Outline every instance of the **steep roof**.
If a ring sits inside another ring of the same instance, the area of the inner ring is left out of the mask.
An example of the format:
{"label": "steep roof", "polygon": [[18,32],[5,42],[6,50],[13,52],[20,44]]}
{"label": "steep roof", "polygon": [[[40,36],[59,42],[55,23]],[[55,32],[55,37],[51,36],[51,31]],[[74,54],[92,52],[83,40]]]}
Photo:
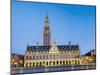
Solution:
{"label": "steep roof", "polygon": [[[51,47],[52,46],[45,46],[41,45],[39,46],[27,46],[27,51],[49,51]],[[57,46],[59,50],[59,51],[68,50],[68,51],[71,50],[78,50],[79,49],[79,45],[57,45]]]}

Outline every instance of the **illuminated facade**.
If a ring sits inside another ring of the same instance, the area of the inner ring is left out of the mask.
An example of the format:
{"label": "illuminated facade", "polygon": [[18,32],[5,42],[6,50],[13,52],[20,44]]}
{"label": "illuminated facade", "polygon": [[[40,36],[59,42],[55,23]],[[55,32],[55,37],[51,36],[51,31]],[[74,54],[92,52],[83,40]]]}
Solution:
{"label": "illuminated facade", "polygon": [[11,67],[14,67],[12,68],[17,67],[23,67],[24,65],[24,55],[14,54],[14,52],[11,56]]}
{"label": "illuminated facade", "polygon": [[51,46],[27,46],[27,50],[25,54],[24,61],[25,59],[24,63],[24,67],[28,67],[41,66],[47,66],[45,67],[50,66],[54,66],[69,65],[80,64],[82,63],[78,60],[80,60],[79,56],[80,58],[80,50],[78,45],[57,45],[54,43],[53,42]]}
{"label": "illuminated facade", "polygon": [[81,64],[80,57],[80,49],[78,44],[76,45],[71,45],[69,40],[69,43],[66,45],[57,45],[55,41],[54,40],[50,46],[50,30],[48,18],[48,15],[46,15],[45,20],[44,34],[43,39],[44,39],[43,41],[44,45],[38,45],[38,44],[35,46],[27,46],[26,53],[25,51],[24,58],[24,67],[32,67],[45,66],[43,67],[56,66],[71,65],[79,65]]}

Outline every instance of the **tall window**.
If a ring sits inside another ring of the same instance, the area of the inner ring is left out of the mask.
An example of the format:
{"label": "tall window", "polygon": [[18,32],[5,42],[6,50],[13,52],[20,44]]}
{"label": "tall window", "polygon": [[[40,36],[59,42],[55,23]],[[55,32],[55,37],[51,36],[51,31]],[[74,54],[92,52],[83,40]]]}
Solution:
{"label": "tall window", "polygon": [[36,58],[37,59],[39,59],[37,55]]}
{"label": "tall window", "polygon": [[43,55],[43,59],[45,59],[45,55]]}
{"label": "tall window", "polygon": [[40,66],[42,66],[42,62],[40,62]]}
{"label": "tall window", "polygon": [[33,61],[33,66],[35,66],[35,63]]}
{"label": "tall window", "polygon": [[28,63],[26,63],[26,67],[28,67]]}
{"label": "tall window", "polygon": [[29,59],[32,60],[32,56],[30,56]]}
{"label": "tall window", "polygon": [[55,65],[55,61],[53,61],[53,65]]}
{"label": "tall window", "polygon": [[47,67],[48,66],[48,62],[46,62]]}
{"label": "tall window", "polygon": [[50,59],[52,59],[52,55],[50,55]]}
{"label": "tall window", "polygon": [[65,61],[63,61],[63,65],[65,65]]}
{"label": "tall window", "polygon": [[59,61],[56,62],[58,66],[59,62]]}
{"label": "tall window", "polygon": [[55,55],[53,55],[54,60],[55,59]]}
{"label": "tall window", "polygon": [[62,63],[62,61],[60,61],[60,66]]}
{"label": "tall window", "polygon": [[28,56],[26,56],[26,60],[28,60]]}
{"label": "tall window", "polygon": [[33,61],[35,58],[35,56],[33,56]]}
{"label": "tall window", "polygon": [[66,64],[68,64],[68,61],[66,59]]}

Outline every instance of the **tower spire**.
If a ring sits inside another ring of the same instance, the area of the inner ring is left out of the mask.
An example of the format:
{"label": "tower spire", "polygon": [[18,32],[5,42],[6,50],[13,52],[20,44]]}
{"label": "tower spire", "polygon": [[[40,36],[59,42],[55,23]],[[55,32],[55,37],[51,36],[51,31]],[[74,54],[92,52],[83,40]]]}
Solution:
{"label": "tower spire", "polygon": [[49,22],[48,18],[49,20],[48,15],[48,11],[45,17],[45,21],[44,34],[44,38],[43,36],[44,42],[43,40],[44,45],[50,45],[50,31]]}

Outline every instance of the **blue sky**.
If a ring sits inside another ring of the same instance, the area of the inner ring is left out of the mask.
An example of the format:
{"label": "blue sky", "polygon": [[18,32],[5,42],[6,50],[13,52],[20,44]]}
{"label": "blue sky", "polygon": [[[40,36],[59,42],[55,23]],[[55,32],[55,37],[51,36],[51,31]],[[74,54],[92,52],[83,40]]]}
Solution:
{"label": "blue sky", "polygon": [[79,44],[81,52],[81,54],[83,54],[91,50],[91,49],[95,49],[95,27],[96,7],[94,6],[86,6],[80,5],[62,4],[51,4],[47,3],[29,2],[19,2],[13,1],[12,4],[12,48],[11,48],[13,53],[18,53],[22,54],[25,52],[27,45],[36,45],[36,41],[38,41],[40,45],[43,45],[43,36],[44,22],[47,11],[48,13],[50,25],[51,37],[51,41],[55,40],[57,44],[62,45],[67,45],[69,40],[70,42],[71,40],[71,44]]}

